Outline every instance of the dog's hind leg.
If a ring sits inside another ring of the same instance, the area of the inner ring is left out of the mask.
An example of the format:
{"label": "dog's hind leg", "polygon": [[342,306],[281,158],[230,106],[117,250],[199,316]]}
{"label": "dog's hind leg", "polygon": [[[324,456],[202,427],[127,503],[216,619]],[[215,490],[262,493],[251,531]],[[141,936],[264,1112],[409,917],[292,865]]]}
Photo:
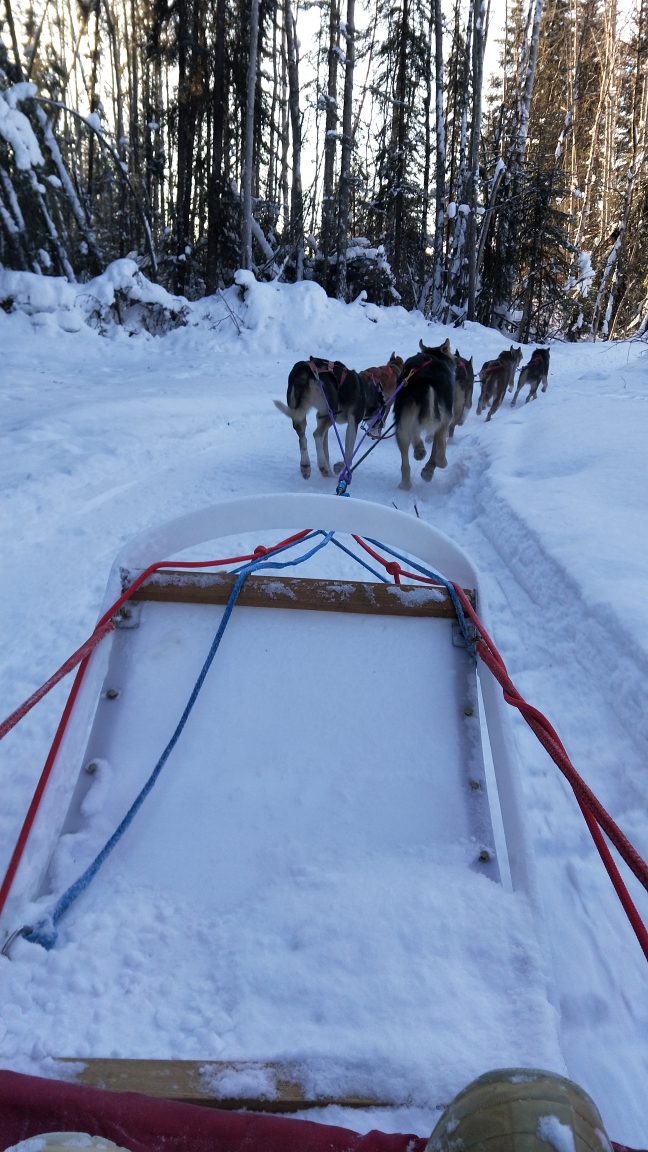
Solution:
{"label": "dog's hind leg", "polygon": [[542,392],[546,392],[548,385],[548,378],[546,374],[543,374],[541,378],[543,383],[542,386]]}
{"label": "dog's hind leg", "polygon": [[460,385],[457,385],[453,406],[453,414],[451,422],[448,429],[448,438],[452,438],[457,425],[461,425],[465,420],[466,416],[465,399],[465,395]]}
{"label": "dog's hind leg", "polygon": [[490,408],[488,415],[486,418],[486,422],[488,422],[499,408],[503,400],[506,393],[506,383],[504,382],[499,385]]}
{"label": "dog's hind leg", "polygon": [[422,478],[427,482],[431,481],[436,467],[443,468],[447,467],[446,448],[448,427],[444,424],[434,432],[432,449],[428,460],[421,473]]}
{"label": "dog's hind leg", "polygon": [[518,381],[517,389],[515,393],[511,402],[511,406],[515,406],[516,402],[521,390],[527,382],[527,370],[525,367],[520,374]]}
{"label": "dog's hind leg", "polygon": [[314,434],[317,455],[317,459],[320,472],[324,477],[328,477],[332,476],[328,454],[328,431],[331,423],[328,414],[318,414],[317,419],[317,425]]}
{"label": "dog's hind leg", "polygon": [[401,481],[399,485],[400,489],[408,490],[412,488],[411,477],[411,472],[409,460],[409,455],[410,437],[403,429],[397,428],[396,433],[396,438],[401,454]]}
{"label": "dog's hind leg", "polygon": [[531,400],[537,399],[537,392],[540,381],[541,380],[537,379],[531,383],[530,390],[525,402],[526,404]]}
{"label": "dog's hind leg", "polygon": [[306,418],[300,421],[293,421],[293,426],[298,436],[300,451],[300,468],[302,476],[306,479],[310,478],[311,474],[311,464],[308,451],[306,432]]}
{"label": "dog's hind leg", "polygon": [[484,380],[481,385],[480,395],[476,411],[476,415],[480,415],[484,409],[488,406],[488,402],[490,398],[490,387],[488,381]]}
{"label": "dog's hind leg", "polygon": [[423,441],[419,436],[413,443],[413,455],[416,460],[421,460],[425,458],[426,454],[426,450]]}

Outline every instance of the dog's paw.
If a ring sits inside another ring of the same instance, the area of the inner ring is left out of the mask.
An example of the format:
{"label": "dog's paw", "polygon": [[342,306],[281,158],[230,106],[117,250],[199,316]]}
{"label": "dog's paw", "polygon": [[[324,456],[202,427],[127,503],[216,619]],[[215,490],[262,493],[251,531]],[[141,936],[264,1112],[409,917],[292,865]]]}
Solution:
{"label": "dog's paw", "polygon": [[422,470],[421,475],[422,479],[426,482],[430,482],[432,480],[434,472],[434,468],[430,469],[431,470],[425,469]]}
{"label": "dog's paw", "polygon": [[426,451],[425,447],[422,442],[421,442],[414,446],[413,454],[415,459],[418,460],[424,459],[426,455]]}
{"label": "dog's paw", "polygon": [[411,490],[412,486],[412,483],[410,479],[402,479],[399,485],[398,484],[399,489],[407,491]]}
{"label": "dog's paw", "polygon": [[301,464],[300,468],[303,479],[309,479],[311,475],[311,464]]}
{"label": "dog's paw", "polygon": [[511,401],[511,405],[509,406],[513,407],[516,405],[516,401],[514,397]]}
{"label": "dog's paw", "polygon": [[336,462],[333,469],[335,474],[338,475],[342,470],[344,466],[343,462],[339,461],[341,462]]}
{"label": "dog's paw", "polygon": [[325,478],[332,478],[333,474],[330,469],[320,466],[320,471],[321,475]]}

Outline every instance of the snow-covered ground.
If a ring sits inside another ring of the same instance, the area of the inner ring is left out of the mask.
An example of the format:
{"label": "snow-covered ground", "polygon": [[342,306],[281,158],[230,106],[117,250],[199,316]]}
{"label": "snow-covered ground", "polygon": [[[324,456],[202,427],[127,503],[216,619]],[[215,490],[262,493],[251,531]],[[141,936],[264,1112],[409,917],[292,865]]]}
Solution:
{"label": "snow-covered ground", "polygon": [[[132,305],[133,273],[123,262],[90,291],[63,290],[0,273],[0,294],[10,292],[23,309],[0,317],[3,410],[2,715],[6,715],[49,675],[92,629],[110,564],[123,543],[146,527],[222,498],[259,492],[333,491],[332,480],[300,478],[296,435],[270,401],[283,395],[291,363],[310,354],[337,357],[356,367],[385,362],[393,349],[406,357],[417,350],[419,337],[434,345],[449,337],[478,366],[506,346],[498,333],[469,324],[462,332],[429,325],[416,313],[329,301],[317,286],[249,285],[242,301],[236,290],[187,310],[188,324],[163,336],[129,335],[111,321],[114,286],[121,287],[120,309],[131,308],[132,330],[166,301],[141,284]],[[355,475],[354,496],[417,511],[463,545],[481,570],[496,641],[521,692],[549,716],[582,774],[645,858],[648,854],[647,744],[648,614],[645,594],[646,558],[648,348],[637,344],[554,345],[548,392],[529,405],[503,406],[488,425],[472,411],[448,449],[449,466],[427,486],[417,474],[410,494],[398,490],[399,458],[393,439],[377,449]],[[648,1139],[648,969],[567,786],[518,715],[513,716],[560,1008],[560,1043],[569,1074],[594,1096],[612,1138],[638,1147]],[[62,1034],[70,1035],[70,1015],[78,1017],[79,1055],[105,1055],[106,1022],[100,1018],[102,983],[82,949],[74,981],[63,980],[52,952],[47,975],[33,957],[38,950],[20,941],[10,961],[0,962],[0,1060],[4,1066],[48,1075],[58,1017]],[[66,695],[62,684],[1,744],[0,871],[4,871]],[[322,1118],[352,1126],[428,1131],[435,1111],[404,1111],[379,1117],[328,1109]],[[648,896],[624,867],[624,876],[644,920],[648,920]],[[142,988],[142,964],[119,976]],[[207,1026],[187,1009],[187,1033]],[[123,1034],[114,1038],[114,1051],[129,1055]],[[179,1036],[175,1054],[188,1055],[186,1037]],[[161,1009],[160,1034],[169,1035]]]}

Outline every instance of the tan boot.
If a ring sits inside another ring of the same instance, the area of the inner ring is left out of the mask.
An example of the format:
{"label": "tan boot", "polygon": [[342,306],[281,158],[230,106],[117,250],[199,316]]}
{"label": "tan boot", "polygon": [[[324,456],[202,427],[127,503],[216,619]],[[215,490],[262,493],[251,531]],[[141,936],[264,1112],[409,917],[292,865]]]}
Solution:
{"label": "tan boot", "polygon": [[592,1099],[573,1082],[559,1075],[536,1069],[509,1068],[495,1070],[479,1077],[460,1092],[442,1114],[428,1142],[425,1152],[612,1152],[599,1112]]}

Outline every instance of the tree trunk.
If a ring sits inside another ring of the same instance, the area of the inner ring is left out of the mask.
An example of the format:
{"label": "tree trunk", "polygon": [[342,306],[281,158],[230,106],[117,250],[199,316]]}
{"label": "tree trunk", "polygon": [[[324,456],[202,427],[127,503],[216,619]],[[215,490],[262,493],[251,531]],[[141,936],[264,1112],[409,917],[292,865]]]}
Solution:
{"label": "tree trunk", "polygon": [[395,146],[396,150],[394,202],[394,253],[393,258],[394,270],[398,283],[402,280],[404,221],[405,140],[406,134],[406,111],[405,106],[408,52],[409,10],[409,0],[402,0],[402,9],[399,39],[398,68],[396,89],[395,128]]}
{"label": "tree trunk", "polygon": [[[591,325],[590,339],[596,341],[601,323],[603,299],[608,283],[612,282],[608,306],[605,314],[603,328],[604,335],[608,335],[610,320],[612,316],[614,300],[614,283],[621,263],[626,242],[635,185],[646,159],[646,142],[643,137],[646,131],[646,122],[642,120],[642,82],[646,82],[642,74],[641,47],[646,35],[643,27],[644,7],[642,3],[639,14],[639,25],[637,31],[637,57],[634,81],[631,119],[632,143],[632,154],[625,184],[621,207],[621,216],[616,240],[608,257],[596,298]],[[647,112],[644,107],[643,117]]]}
{"label": "tree trunk", "polygon": [[446,157],[444,111],[443,106],[444,75],[443,54],[443,28],[441,0],[435,0],[434,9],[435,35],[435,114],[436,136],[436,184],[433,285],[432,315],[436,318],[440,317],[442,307],[443,285],[443,256],[445,201],[445,175]]}
{"label": "tree trunk", "polygon": [[426,47],[424,80],[426,87],[426,92],[423,101],[423,112],[425,139],[425,144],[422,198],[419,276],[419,291],[418,306],[419,310],[425,313],[431,281],[426,278],[426,256],[429,242],[428,231],[429,199],[429,187],[431,163],[431,129],[430,120],[431,98],[431,47],[434,19],[434,10],[431,11],[429,20]]}
{"label": "tree trunk", "polygon": [[5,0],[5,10],[10,33],[14,57],[14,62],[18,81],[23,82],[23,73],[15,27],[12,9],[10,0]]}
{"label": "tree trunk", "polygon": [[515,151],[518,170],[524,163],[528,131],[531,102],[535,77],[541,20],[543,7],[543,0],[536,0],[535,5],[528,60],[521,103],[521,111]]}
{"label": "tree trunk", "polygon": [[[97,96],[97,78],[100,48],[100,14],[99,1],[95,6],[95,38],[94,47],[91,57],[92,63],[90,85],[90,112],[95,113],[99,102]],[[88,148],[88,170],[87,191],[88,201],[91,202],[94,189],[94,164],[95,144],[94,133],[91,133]]]}
{"label": "tree trunk", "polygon": [[252,266],[252,190],[255,98],[256,92],[259,12],[259,0],[251,0],[250,19],[250,36],[245,125],[245,148],[242,181],[243,203],[242,238],[242,267],[249,270]]}
{"label": "tree trunk", "polygon": [[[472,36],[474,20],[474,0],[470,0],[467,20],[464,65],[464,80],[462,88],[461,115],[459,143],[459,158],[456,189],[456,206],[462,203],[466,187],[467,165],[467,132],[469,93],[469,79],[471,58]],[[449,299],[459,305],[463,305],[466,299],[463,261],[466,238],[466,220],[464,215],[455,210],[452,253],[449,277]]]}
{"label": "tree trunk", "polygon": [[349,227],[349,216],[352,139],[352,120],[353,86],[355,51],[355,37],[354,14],[355,0],[347,0],[346,27],[346,58],[344,92],[343,125],[339,189],[339,203],[337,245],[336,297],[345,301],[347,292],[347,242]]}
{"label": "tree trunk", "polygon": [[473,99],[469,159],[468,186],[468,203],[469,207],[468,228],[468,273],[469,277],[468,290],[467,319],[471,321],[475,319],[475,309],[477,273],[477,242],[476,213],[479,189],[479,149],[481,129],[484,41],[485,0],[476,0],[474,11],[472,70]]}
{"label": "tree trunk", "polygon": [[336,143],[338,116],[337,91],[337,71],[339,48],[339,24],[340,18],[338,0],[330,0],[329,42],[328,63],[328,82],[326,102],[322,211],[322,224],[321,249],[324,259],[324,285],[328,288],[329,261],[334,244],[335,218],[335,202],[334,187]]}
{"label": "tree trunk", "polygon": [[218,286],[218,268],[220,248],[220,233],[222,225],[221,201],[223,189],[223,145],[225,90],[225,0],[217,0],[216,15],[216,39],[212,101],[212,167],[210,175],[208,195],[208,235],[206,281],[206,294],[213,294]]}
{"label": "tree trunk", "polygon": [[303,197],[301,175],[301,121],[299,101],[299,84],[296,33],[291,4],[290,0],[284,0],[287,44],[289,103],[292,138],[291,236],[296,255],[296,279],[300,282],[303,278],[304,244],[303,230],[304,226]]}
{"label": "tree trunk", "polygon": [[277,140],[280,136],[276,123],[278,99],[279,63],[277,55],[277,2],[274,0],[273,11],[272,80],[272,90],[270,112],[269,135],[269,149],[267,184],[266,196],[269,202],[274,205],[277,199],[276,183],[277,167]]}
{"label": "tree trunk", "polygon": [[192,177],[192,163],[193,150],[191,105],[192,101],[188,60],[189,32],[188,5],[191,0],[177,0],[178,92],[177,143],[177,182],[175,211],[176,223],[176,267],[175,290],[177,294],[184,294],[186,279],[186,255],[188,222]]}
{"label": "tree trunk", "polygon": [[281,139],[281,155],[280,188],[283,224],[283,233],[284,245],[288,241],[290,230],[289,190],[288,173],[288,167],[290,124],[288,93],[287,60],[287,42],[285,8],[283,14],[281,62],[281,122],[282,126]]}

